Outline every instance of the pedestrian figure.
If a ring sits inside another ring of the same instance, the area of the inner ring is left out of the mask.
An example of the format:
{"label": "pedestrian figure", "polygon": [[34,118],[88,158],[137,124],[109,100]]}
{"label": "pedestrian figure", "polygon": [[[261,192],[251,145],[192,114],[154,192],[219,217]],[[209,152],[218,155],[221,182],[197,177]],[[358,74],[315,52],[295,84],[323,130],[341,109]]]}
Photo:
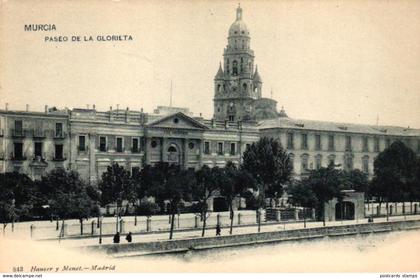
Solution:
{"label": "pedestrian figure", "polygon": [[132,241],[132,234],[130,231],[126,237],[127,242],[131,243]]}
{"label": "pedestrian figure", "polygon": [[118,231],[114,236],[113,241],[113,243],[119,243],[120,241],[120,235]]}
{"label": "pedestrian figure", "polygon": [[221,229],[219,224],[217,224],[216,229],[216,236],[220,236],[221,234]]}

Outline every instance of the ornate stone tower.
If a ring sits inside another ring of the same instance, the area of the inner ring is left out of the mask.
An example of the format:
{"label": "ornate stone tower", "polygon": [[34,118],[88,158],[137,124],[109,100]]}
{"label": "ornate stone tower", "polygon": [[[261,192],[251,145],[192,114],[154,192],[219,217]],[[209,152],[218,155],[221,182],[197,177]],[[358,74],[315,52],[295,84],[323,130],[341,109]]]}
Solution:
{"label": "ornate stone tower", "polygon": [[221,63],[214,79],[215,85],[214,108],[214,118],[217,120],[227,120],[231,122],[253,120],[254,101],[261,98],[262,82],[256,66],[254,71],[254,53],[250,46],[250,33],[242,18],[242,9],[239,5],[236,11],[236,21],[230,26],[228,36],[228,43],[224,51],[223,69]]}

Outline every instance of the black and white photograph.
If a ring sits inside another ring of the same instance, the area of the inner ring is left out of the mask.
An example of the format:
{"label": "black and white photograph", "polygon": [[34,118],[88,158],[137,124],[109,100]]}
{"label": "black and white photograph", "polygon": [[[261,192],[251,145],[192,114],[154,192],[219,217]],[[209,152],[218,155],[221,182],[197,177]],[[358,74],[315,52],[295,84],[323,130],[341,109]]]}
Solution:
{"label": "black and white photograph", "polygon": [[272,0],[256,1],[162,0],[86,0],[0,0],[0,271],[3,277],[53,277],[68,273],[76,275],[127,275],[131,273],[272,273],[317,277],[348,275],[367,277],[420,277],[420,1],[340,0]]}

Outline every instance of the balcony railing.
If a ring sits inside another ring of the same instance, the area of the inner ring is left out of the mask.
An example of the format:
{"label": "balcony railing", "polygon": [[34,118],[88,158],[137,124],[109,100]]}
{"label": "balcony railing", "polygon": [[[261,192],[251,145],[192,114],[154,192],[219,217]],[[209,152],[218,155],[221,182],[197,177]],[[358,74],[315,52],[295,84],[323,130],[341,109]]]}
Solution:
{"label": "balcony railing", "polygon": [[89,146],[84,146],[84,147],[79,145],[77,148],[78,152],[79,153],[87,153],[89,148],[87,147]]}
{"label": "balcony railing", "polygon": [[55,131],[54,134],[54,139],[63,139],[67,137],[67,133],[62,131],[63,132],[59,132]]}
{"label": "balcony railing", "polygon": [[34,129],[32,130],[33,138],[36,138],[41,139],[46,138],[47,131],[46,130],[42,130]]}
{"label": "balcony railing", "polygon": [[27,131],[28,130],[18,129],[11,129],[11,133],[12,137],[17,138],[21,138],[26,137]]}
{"label": "balcony railing", "polygon": [[46,160],[45,155],[34,155],[33,160],[33,161],[38,162],[42,162]]}
{"label": "balcony railing", "polygon": [[67,158],[65,157],[55,157],[54,156],[53,161],[57,162],[61,162],[67,160]]}
{"label": "balcony railing", "polygon": [[17,157],[14,153],[11,153],[10,157],[12,158],[9,158],[13,161],[22,161],[26,160],[26,157],[22,155],[18,155]]}

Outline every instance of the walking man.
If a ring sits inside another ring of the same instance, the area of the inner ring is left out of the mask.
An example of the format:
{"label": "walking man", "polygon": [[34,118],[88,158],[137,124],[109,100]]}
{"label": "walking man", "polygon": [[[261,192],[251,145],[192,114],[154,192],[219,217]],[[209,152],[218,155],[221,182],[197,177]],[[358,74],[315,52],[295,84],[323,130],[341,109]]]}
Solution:
{"label": "walking man", "polygon": [[221,229],[220,224],[217,224],[216,227],[216,236],[220,236],[221,234]]}
{"label": "walking man", "polygon": [[132,242],[132,234],[133,233],[129,232],[126,237],[127,242],[130,243]]}
{"label": "walking man", "polygon": [[118,231],[114,236],[113,241],[113,243],[119,243],[120,241],[120,235]]}

